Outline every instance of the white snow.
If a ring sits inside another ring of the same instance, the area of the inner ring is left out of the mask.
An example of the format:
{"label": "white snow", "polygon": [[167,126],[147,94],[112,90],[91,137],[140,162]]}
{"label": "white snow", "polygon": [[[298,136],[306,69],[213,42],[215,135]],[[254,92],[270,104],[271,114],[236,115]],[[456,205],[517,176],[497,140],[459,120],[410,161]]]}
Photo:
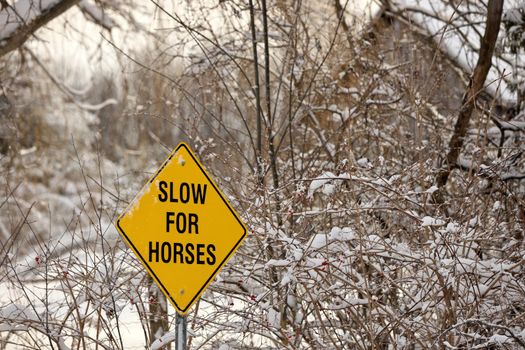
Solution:
{"label": "white snow", "polygon": [[334,194],[336,187],[335,185],[331,184],[325,184],[322,189],[322,192],[326,195],[330,195]]}
{"label": "white snow", "polygon": [[114,20],[100,7],[95,4],[89,0],[81,0],[78,5],[78,6],[94,20],[105,28],[110,29],[115,26]]}
{"label": "white snow", "polygon": [[268,324],[272,327],[280,329],[280,324],[281,316],[279,312],[272,308],[271,307],[268,311],[267,318]]}
{"label": "white snow", "polygon": [[438,188],[438,187],[434,185],[432,186],[425,191],[427,193],[432,194],[439,189]]}
{"label": "white snow", "polygon": [[513,339],[507,336],[498,334],[495,334],[490,337],[490,340],[493,344],[502,345],[506,343],[511,343]]}
{"label": "white snow", "polygon": [[10,304],[0,308],[0,319],[21,320],[28,320],[39,321],[39,318],[29,306],[24,306],[17,304]]}
{"label": "white snow", "polygon": [[312,180],[309,187],[307,194],[307,198],[312,198],[314,193],[319,189],[323,187],[322,192],[328,195],[334,193],[337,187],[335,187],[341,183],[341,181],[349,179],[350,177],[348,174],[344,173],[337,175],[329,171],[325,171],[320,175]]}
{"label": "white snow", "polygon": [[313,180],[311,182],[308,191],[307,197],[310,198],[312,197],[314,192],[325,184],[332,180],[332,179],[336,177],[332,172],[327,171],[322,174]]}
{"label": "white snow", "polygon": [[290,265],[291,262],[288,260],[280,259],[270,259],[265,265],[265,267],[282,267]]}
{"label": "white snow", "polygon": [[290,294],[288,295],[287,296],[287,305],[291,307],[292,308],[296,308],[297,306],[297,299],[294,295]]}
{"label": "white snow", "polygon": [[157,339],[152,343],[150,349],[152,350],[156,350],[161,348],[162,347],[175,341],[175,332],[168,332]]}
{"label": "white snow", "polygon": [[310,241],[309,246],[314,249],[318,249],[323,247],[327,245],[329,243],[328,236],[327,234],[317,234],[313,236]]}
{"label": "white snow", "polygon": [[349,241],[355,239],[355,234],[354,230],[348,227],[341,228],[337,227],[333,227],[329,234],[330,240],[345,241]]}
{"label": "white snow", "polygon": [[283,286],[287,285],[292,282],[297,280],[296,279],[294,275],[294,271],[293,268],[289,268],[283,275],[281,279],[280,285]]}
{"label": "white snow", "polygon": [[445,221],[435,218],[429,216],[425,216],[421,221],[422,221],[422,226],[441,226],[445,224]]}
{"label": "white snow", "polygon": [[453,222],[449,222],[446,227],[446,232],[454,234],[459,232],[460,228],[460,225],[457,223]]}
{"label": "white snow", "polygon": [[369,166],[369,164],[370,164],[368,159],[366,158],[361,158],[357,160],[357,164],[361,167],[365,168]]}
{"label": "white snow", "polygon": [[[329,233],[321,233],[313,235],[307,245],[311,249],[316,250],[324,247],[335,241],[349,241],[355,239],[355,233],[352,229],[348,227],[342,228],[337,227],[333,227]],[[336,246],[341,249],[346,249],[341,246]]]}

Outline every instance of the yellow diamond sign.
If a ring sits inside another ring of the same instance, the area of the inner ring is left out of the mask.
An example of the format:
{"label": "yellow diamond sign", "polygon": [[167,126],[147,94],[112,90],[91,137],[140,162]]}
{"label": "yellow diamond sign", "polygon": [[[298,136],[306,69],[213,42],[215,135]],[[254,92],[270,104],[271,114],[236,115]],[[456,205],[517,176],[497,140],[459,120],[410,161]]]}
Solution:
{"label": "yellow diamond sign", "polygon": [[238,248],[246,235],[246,227],[190,149],[185,143],[180,143],[152,178],[150,179],[117,221],[118,230],[165,294],[180,314],[186,314],[217,274],[226,262]]}

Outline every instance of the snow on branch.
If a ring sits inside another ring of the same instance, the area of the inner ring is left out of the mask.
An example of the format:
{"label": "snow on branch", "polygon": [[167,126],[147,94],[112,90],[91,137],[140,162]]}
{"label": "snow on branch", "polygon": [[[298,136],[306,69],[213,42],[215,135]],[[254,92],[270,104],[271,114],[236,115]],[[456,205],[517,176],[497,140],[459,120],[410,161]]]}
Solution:
{"label": "snow on branch", "polygon": [[86,16],[97,24],[110,31],[116,25],[115,21],[111,18],[103,8],[99,6],[88,0],[81,0],[78,5],[81,10]]}
{"label": "snow on branch", "polygon": [[[432,38],[441,51],[457,66],[468,73],[472,73],[481,47],[479,43],[486,24],[483,19],[486,10],[480,2],[462,2],[457,6],[450,6],[449,1],[427,0],[391,0],[389,13],[403,19]],[[522,67],[525,62],[519,55],[509,54],[500,49],[491,57],[492,65],[486,77],[485,90],[491,97],[497,97],[500,102],[506,105],[513,105],[515,98],[515,94],[511,86],[519,73],[514,68]],[[504,11],[508,11],[512,6],[512,2],[505,3]]]}
{"label": "snow on branch", "polygon": [[160,337],[154,341],[151,345],[150,349],[152,350],[156,350],[168,345],[169,344],[175,341],[175,333],[173,332],[169,332]]}
{"label": "snow on branch", "polygon": [[501,119],[494,116],[490,119],[497,125],[500,130],[519,131],[525,131],[525,122],[523,121],[513,121],[515,120],[509,121],[505,121]]}
{"label": "snow on branch", "polygon": [[19,47],[38,29],[76,4],[80,0],[19,0],[13,5],[5,8],[0,11],[0,57]]}

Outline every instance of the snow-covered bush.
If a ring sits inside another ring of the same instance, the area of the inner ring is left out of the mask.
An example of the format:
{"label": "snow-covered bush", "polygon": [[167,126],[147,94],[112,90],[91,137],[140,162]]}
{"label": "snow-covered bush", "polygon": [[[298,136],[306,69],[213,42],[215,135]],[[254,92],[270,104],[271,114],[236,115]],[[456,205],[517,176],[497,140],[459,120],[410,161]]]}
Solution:
{"label": "snow-covered bush", "polygon": [[[6,200],[0,201],[0,287],[0,346],[67,349],[100,348],[111,349],[160,348],[173,340],[173,311],[152,285],[144,270],[119,238],[112,223],[174,145],[182,139],[189,142],[249,228],[248,238],[188,316],[190,348],[231,349],[518,349],[525,346],[525,265],[522,148],[523,127],[520,120],[504,120],[488,107],[479,109],[471,124],[460,160],[453,170],[441,203],[435,200],[436,180],[465,87],[461,73],[425,34],[393,16],[380,18],[370,28],[349,28],[348,4],[318,6],[318,2],[269,2],[267,31],[263,22],[264,10],[239,1],[181,3],[171,9],[158,7],[160,29],[148,52],[116,50],[125,67],[122,77],[111,81],[122,89],[110,97],[118,96],[123,114],[108,115],[108,124],[129,117],[127,125],[114,124],[105,141],[92,133],[82,116],[95,116],[67,100],[52,98],[49,108],[61,117],[74,110],[74,137],[58,136],[61,127],[49,124],[58,141],[2,159],[0,184]],[[104,156],[106,147],[122,147],[110,157]]]}

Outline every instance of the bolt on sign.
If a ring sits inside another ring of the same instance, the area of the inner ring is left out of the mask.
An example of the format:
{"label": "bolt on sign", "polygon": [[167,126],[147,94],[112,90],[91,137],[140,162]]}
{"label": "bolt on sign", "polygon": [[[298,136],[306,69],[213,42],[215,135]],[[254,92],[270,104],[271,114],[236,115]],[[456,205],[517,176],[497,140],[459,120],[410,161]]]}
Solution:
{"label": "bolt on sign", "polygon": [[180,143],[150,180],[145,185],[121,216],[117,219],[117,229],[164,293],[181,315],[185,315],[212,281],[219,271],[238,248],[245,237],[247,232],[246,227],[186,143]]}

